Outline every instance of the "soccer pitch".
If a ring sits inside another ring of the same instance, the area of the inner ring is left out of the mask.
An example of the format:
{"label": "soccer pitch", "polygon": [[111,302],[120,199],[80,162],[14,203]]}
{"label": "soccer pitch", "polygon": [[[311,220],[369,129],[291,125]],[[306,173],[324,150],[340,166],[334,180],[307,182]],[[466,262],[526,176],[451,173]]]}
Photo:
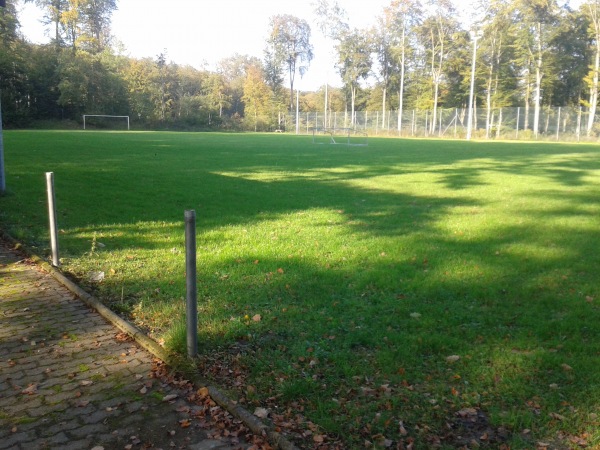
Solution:
{"label": "soccer pitch", "polygon": [[[184,210],[195,209],[197,217],[199,323],[201,363],[204,372],[218,374],[217,365],[233,369],[235,380],[222,379],[249,408],[259,405],[302,413],[318,426],[318,435],[345,448],[362,448],[364,443],[456,448],[473,440],[492,447],[531,448],[542,442],[573,444],[575,438],[599,446],[600,382],[600,147],[594,145],[385,139],[369,138],[369,146],[312,145],[312,137],[274,134],[42,132],[8,131],[4,135],[7,195],[0,198],[0,227],[46,256],[49,252],[44,172],[54,172],[62,268],[113,309],[123,313],[173,350],[185,351],[184,319],[185,301]],[[105,272],[101,284],[89,280],[93,272]]]}

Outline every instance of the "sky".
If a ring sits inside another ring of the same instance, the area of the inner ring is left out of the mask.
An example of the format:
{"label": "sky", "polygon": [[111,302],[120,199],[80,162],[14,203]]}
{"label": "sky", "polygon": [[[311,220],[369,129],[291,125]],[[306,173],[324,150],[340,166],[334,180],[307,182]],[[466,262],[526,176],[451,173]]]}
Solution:
{"label": "sky", "polygon": [[[179,64],[215,70],[218,61],[235,54],[245,54],[263,59],[263,52],[269,28],[269,17],[279,14],[290,14],[305,19],[312,27],[312,41],[315,55],[308,71],[301,80],[298,76],[295,85],[301,90],[316,90],[327,82],[331,85],[340,86],[341,82],[335,70],[332,44],[323,38],[317,26],[312,0],[118,0],[118,9],[112,16],[112,32],[116,39],[123,43],[127,55],[138,58],[149,57],[154,58],[165,50],[169,61]],[[346,10],[352,27],[364,28],[374,24],[377,17],[392,0],[338,0],[339,4]],[[31,3],[26,4],[19,0],[21,30],[32,42],[43,43],[49,40],[47,31],[41,22],[42,12]],[[458,12],[464,17],[471,11],[473,0],[456,0]]]}
{"label": "sky", "polygon": [[[331,45],[322,36],[316,25],[312,6],[313,0],[120,0],[112,18],[112,31],[114,36],[125,45],[126,53],[134,57],[155,57],[165,50],[169,60],[179,64],[214,70],[219,60],[238,53],[262,58],[269,27],[269,17],[279,14],[291,14],[306,20],[312,28],[311,38],[315,56],[308,71],[301,80],[297,77],[296,83],[301,90],[312,90],[324,85],[326,81],[334,85],[341,85],[333,65]],[[391,0],[342,0],[338,2],[348,11],[350,26],[365,27],[375,22],[375,18]],[[20,11],[21,31],[33,42],[41,43],[49,40],[47,31],[40,21],[43,13],[30,3],[26,4],[21,0],[19,5]]]}

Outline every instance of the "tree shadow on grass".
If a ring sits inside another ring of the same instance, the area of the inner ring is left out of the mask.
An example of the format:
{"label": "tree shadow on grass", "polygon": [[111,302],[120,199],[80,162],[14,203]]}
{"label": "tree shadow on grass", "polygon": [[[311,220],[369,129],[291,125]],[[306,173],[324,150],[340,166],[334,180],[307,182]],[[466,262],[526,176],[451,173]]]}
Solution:
{"label": "tree shadow on grass", "polygon": [[[199,285],[203,343],[206,351],[242,340],[252,342],[256,351],[248,369],[285,383],[274,385],[272,395],[291,395],[293,385],[306,387],[296,395],[326,402],[329,416],[340,416],[340,427],[355,439],[361,433],[345,423],[346,415],[329,399],[356,396],[353,406],[367,422],[378,410],[413,427],[429,420],[440,434],[446,420],[461,408],[472,405],[488,410],[494,423],[520,434],[519,423],[528,422],[540,440],[557,431],[550,414],[568,415],[587,428],[597,400],[599,325],[597,274],[600,262],[592,250],[600,245],[599,229],[593,221],[599,206],[598,186],[593,179],[600,167],[595,146],[470,146],[471,155],[456,143],[443,155],[407,145],[380,149],[286,149],[283,144],[291,141],[277,138],[259,152],[246,159],[225,146],[210,154],[180,155],[156,177],[157,169],[167,160],[156,155],[135,154],[142,175],[132,177],[125,164],[98,171],[95,167],[65,166],[60,183],[69,196],[61,199],[66,247],[75,257],[89,251],[94,231],[106,246],[97,253],[115,254],[100,292],[113,302],[124,291],[126,299],[145,304],[147,314],[180,315],[183,292],[183,257],[149,270],[150,260],[183,248],[183,209],[197,209],[200,253],[217,252],[252,227],[305,213],[310,219],[293,226],[317,229],[323,250],[312,251],[307,258],[292,241],[294,230],[273,231],[291,239],[287,244],[273,240],[262,248],[243,247],[237,256],[201,261]],[[489,175],[531,181],[531,191],[520,195],[530,209],[523,218],[506,216],[505,220],[469,237],[468,230],[481,224],[502,199],[485,200],[478,189],[496,185]],[[353,377],[374,379],[370,388],[391,385],[397,397],[407,399],[387,406],[385,395],[363,398]],[[461,206],[478,210],[477,216],[451,226],[444,221]],[[345,239],[351,248],[344,254],[329,255],[328,240]],[[97,184],[96,197],[91,201],[83,180]],[[82,202],[91,206],[74,218],[68,211],[80,211]],[[459,363],[449,366],[446,356],[460,355]],[[422,182],[433,174],[439,181]],[[568,410],[564,398],[579,413]],[[284,250],[277,254],[269,251],[271,247]],[[247,320],[258,313],[261,321]]]}

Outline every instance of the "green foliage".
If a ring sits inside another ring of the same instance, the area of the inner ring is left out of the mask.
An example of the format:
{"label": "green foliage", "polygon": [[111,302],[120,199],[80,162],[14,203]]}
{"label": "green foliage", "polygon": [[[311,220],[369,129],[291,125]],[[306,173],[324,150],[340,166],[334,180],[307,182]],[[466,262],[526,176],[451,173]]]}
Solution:
{"label": "green foliage", "polygon": [[290,15],[285,14],[271,17],[270,22],[270,34],[268,40],[267,65],[269,80],[274,88],[278,87],[277,66],[281,67],[288,72],[290,87],[290,111],[293,111],[294,99],[294,82],[297,72],[302,76],[307,70],[313,58],[313,49],[310,42],[311,32],[310,26],[306,20]]}
{"label": "green foliage", "polygon": [[[0,14],[0,83],[5,124],[9,127],[24,127],[61,120],[68,127],[80,120],[83,113],[131,115],[133,128],[145,129],[228,130],[281,128],[280,114],[295,108],[294,78],[307,70],[313,56],[310,27],[307,21],[290,15],[276,15],[271,18],[264,61],[244,55],[233,55],[220,62],[216,71],[178,66],[164,53],[153,59],[137,59],[123,56],[110,46],[110,22],[117,0],[31,0],[44,10],[44,20],[53,38],[51,45],[38,45],[25,42],[18,32],[18,19],[14,1],[10,0]],[[394,0],[380,12],[375,29],[349,29],[347,15],[337,2],[321,0],[314,5],[320,30],[337,52],[332,57],[345,85],[330,96],[329,111],[351,111],[366,108],[373,112],[399,108],[428,110],[430,134],[436,131],[438,108],[465,108],[468,97],[473,42],[449,0],[431,0],[425,5],[412,0]],[[596,0],[583,3],[576,12],[553,1],[489,0],[480,24],[483,35],[478,41],[475,88],[476,105],[487,107],[486,130],[492,130],[492,108],[519,106],[534,109],[537,126],[534,136],[541,128],[542,106],[584,106],[589,109],[588,132],[594,134],[598,70],[595,63],[598,28]],[[260,113],[244,101],[244,87],[250,66],[260,67],[271,96],[261,96]],[[324,109],[319,98],[307,96],[302,104],[304,112]],[[283,87],[285,76],[289,77],[290,91],[287,100]],[[381,122],[385,123],[386,115],[380,114]]]}

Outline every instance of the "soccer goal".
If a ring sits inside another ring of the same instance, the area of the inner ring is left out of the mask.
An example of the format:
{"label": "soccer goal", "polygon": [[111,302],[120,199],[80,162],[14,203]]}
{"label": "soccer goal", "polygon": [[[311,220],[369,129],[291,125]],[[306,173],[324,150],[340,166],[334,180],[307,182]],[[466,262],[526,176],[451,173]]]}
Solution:
{"label": "soccer goal", "polygon": [[125,129],[130,130],[130,123],[129,116],[109,115],[83,115],[83,128],[84,130],[92,128],[97,129],[107,129],[118,130]]}
{"label": "soccer goal", "polygon": [[312,127],[313,144],[329,144],[336,145],[359,146],[368,146],[368,136],[366,132],[350,128],[330,128]]}

